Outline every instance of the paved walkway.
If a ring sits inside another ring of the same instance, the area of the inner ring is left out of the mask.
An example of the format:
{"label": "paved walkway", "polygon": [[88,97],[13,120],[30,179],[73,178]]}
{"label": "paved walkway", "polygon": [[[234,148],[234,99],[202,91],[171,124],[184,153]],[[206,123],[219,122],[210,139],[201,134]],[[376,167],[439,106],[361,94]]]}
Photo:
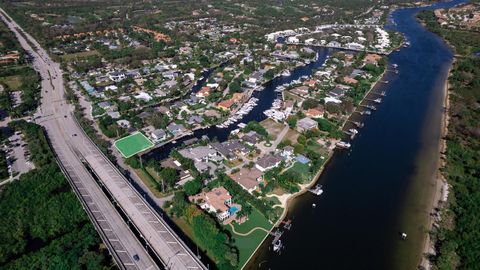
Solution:
{"label": "paved walkway", "polygon": [[268,153],[276,150],[277,147],[286,135],[288,133],[289,127],[290,126],[286,125],[284,127],[277,136],[274,142],[271,143],[271,146],[266,146],[262,143],[259,144],[259,149],[264,153]]}
{"label": "paved walkway", "polygon": [[252,229],[249,232],[245,233],[240,233],[236,231],[235,230],[234,226],[230,223],[229,225],[231,226],[232,230],[233,233],[240,236],[247,236],[251,234],[252,233],[257,230],[261,230],[267,233],[268,233],[270,232],[266,229],[262,227],[256,227]]}

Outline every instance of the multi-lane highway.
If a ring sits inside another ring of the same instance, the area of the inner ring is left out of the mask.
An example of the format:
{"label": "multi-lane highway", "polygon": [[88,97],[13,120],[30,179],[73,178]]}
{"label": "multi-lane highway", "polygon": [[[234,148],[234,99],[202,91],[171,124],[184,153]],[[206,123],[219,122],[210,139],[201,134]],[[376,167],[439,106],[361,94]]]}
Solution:
{"label": "multi-lane highway", "polygon": [[[15,34],[23,48],[33,57],[33,66],[40,74],[42,78],[41,106],[36,114],[36,121],[44,127],[60,165],[100,235],[106,244],[120,268],[129,269],[156,269],[160,267],[170,269],[207,269],[167,224],[132,186],[128,181],[102,153],[85,134],[72,115],[73,107],[66,102],[64,95],[64,82],[60,65],[52,61],[46,52],[35,39],[21,29],[1,8],[0,17]],[[152,252],[153,256],[159,259],[162,265],[157,265],[145,248],[124,220],[118,211],[123,212],[131,226],[135,227],[143,241]],[[115,207],[89,171],[87,167],[93,172],[118,207]]]}

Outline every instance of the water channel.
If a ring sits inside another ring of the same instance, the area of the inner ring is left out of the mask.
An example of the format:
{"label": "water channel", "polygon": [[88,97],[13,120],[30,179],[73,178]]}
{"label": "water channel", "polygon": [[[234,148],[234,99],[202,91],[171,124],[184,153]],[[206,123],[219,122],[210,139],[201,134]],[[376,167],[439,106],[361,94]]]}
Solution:
{"label": "water channel", "polygon": [[[266,240],[246,269],[416,269],[421,255],[435,183],[444,108],[444,85],[453,57],[451,49],[437,36],[427,31],[415,18],[416,12],[426,9],[451,7],[464,1],[440,2],[430,7],[400,9],[392,13],[392,20],[387,27],[404,33],[411,46],[392,53],[389,57],[389,64],[398,64],[399,74],[388,73],[384,79],[390,83],[377,85],[377,91],[386,91],[387,95],[376,112],[365,118],[358,118],[365,124],[350,150],[336,152],[318,181],[324,186],[324,193],[318,197],[309,193],[295,199],[289,209],[288,218],[293,220],[292,230],[286,232],[282,238],[285,248],[279,255],[271,250],[271,240]],[[399,232],[407,232],[407,240],[400,240]]]}

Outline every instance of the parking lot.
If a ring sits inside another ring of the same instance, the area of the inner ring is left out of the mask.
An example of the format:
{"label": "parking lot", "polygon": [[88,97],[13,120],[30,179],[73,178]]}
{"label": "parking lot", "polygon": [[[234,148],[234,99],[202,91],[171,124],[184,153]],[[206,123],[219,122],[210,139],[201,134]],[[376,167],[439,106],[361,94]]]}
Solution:
{"label": "parking lot", "polygon": [[5,151],[6,152],[9,169],[11,176],[17,177],[16,176],[29,171],[35,168],[33,163],[29,160],[30,154],[28,151],[27,146],[20,133],[17,132],[10,137],[9,138],[9,144],[6,146]]}

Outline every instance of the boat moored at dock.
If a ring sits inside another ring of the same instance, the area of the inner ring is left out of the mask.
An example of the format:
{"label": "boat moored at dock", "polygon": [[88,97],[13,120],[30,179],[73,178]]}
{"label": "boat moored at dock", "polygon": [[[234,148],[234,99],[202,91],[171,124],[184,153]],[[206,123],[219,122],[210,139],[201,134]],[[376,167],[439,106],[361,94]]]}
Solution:
{"label": "boat moored at dock", "polygon": [[342,149],[349,149],[351,146],[351,144],[347,142],[341,141],[336,143],[336,147]]}
{"label": "boat moored at dock", "polygon": [[322,194],[323,192],[322,185],[318,184],[313,188],[308,190],[312,193],[318,196]]}

